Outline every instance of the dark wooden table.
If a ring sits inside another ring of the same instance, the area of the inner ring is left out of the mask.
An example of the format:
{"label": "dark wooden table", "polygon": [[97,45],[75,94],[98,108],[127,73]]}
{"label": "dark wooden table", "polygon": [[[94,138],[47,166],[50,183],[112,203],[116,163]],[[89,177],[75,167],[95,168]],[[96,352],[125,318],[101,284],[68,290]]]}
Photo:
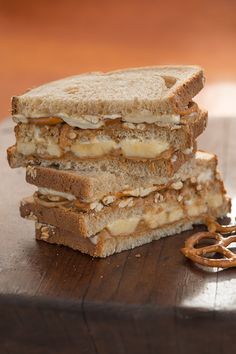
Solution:
{"label": "dark wooden table", "polygon": [[[107,354],[130,353],[141,354],[204,353],[209,354],[236,353],[236,269],[231,269],[219,272],[206,272],[194,266],[181,255],[179,250],[189,232],[162,240],[101,260],[91,258],[63,247],[58,247],[35,241],[34,236],[33,223],[21,219],[18,210],[19,200],[32,192],[33,188],[24,182],[24,169],[10,170],[6,162],[5,150],[14,140],[12,124],[9,120],[0,125],[0,168],[1,172],[0,195],[0,348],[0,354],[68,353]],[[200,139],[199,145],[219,154],[221,169],[225,178],[227,188],[233,198],[236,194],[236,153],[236,120],[228,119],[212,119],[207,130]]]}

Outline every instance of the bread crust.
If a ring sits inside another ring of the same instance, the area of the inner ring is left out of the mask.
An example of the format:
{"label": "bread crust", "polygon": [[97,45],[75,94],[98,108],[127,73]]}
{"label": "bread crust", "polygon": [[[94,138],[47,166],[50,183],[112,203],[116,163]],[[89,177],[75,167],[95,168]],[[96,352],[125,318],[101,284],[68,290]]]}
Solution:
{"label": "bread crust", "polygon": [[[84,174],[69,170],[70,171],[61,170],[54,168],[38,166],[29,166],[26,170],[26,182],[35,185],[39,187],[47,188],[66,193],[70,193],[77,197],[82,201],[87,202],[91,202],[97,199],[97,195],[96,191],[101,191],[102,187],[106,190],[105,187],[110,185],[107,183],[116,183],[116,176],[110,173],[106,173],[95,176],[95,175]],[[104,196],[104,194],[100,194],[100,196]]]}

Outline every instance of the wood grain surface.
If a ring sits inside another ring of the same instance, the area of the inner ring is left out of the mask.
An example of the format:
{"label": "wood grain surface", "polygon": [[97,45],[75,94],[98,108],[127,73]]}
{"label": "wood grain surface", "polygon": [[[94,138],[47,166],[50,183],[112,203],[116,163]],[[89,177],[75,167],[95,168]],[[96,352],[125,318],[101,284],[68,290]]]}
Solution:
{"label": "wood grain surface", "polygon": [[[1,172],[0,195],[0,325],[0,354],[63,353],[110,354],[131,353],[139,354],[151,353],[166,354],[179,353],[218,354],[236,352],[235,332],[236,328],[236,285],[235,268],[219,272],[206,272],[194,266],[180,254],[179,249],[191,232],[187,232],[103,259],[94,259],[66,248],[35,241],[34,236],[33,223],[20,218],[18,210],[19,200],[33,191],[33,187],[25,183],[23,169],[10,170],[7,164],[5,150],[14,141],[13,126],[10,119],[0,125],[0,168]],[[199,146],[218,153],[221,167],[229,193],[234,198],[236,194],[236,157],[235,153],[236,143],[235,136],[236,120],[228,119],[210,119],[209,127],[200,139]]]}

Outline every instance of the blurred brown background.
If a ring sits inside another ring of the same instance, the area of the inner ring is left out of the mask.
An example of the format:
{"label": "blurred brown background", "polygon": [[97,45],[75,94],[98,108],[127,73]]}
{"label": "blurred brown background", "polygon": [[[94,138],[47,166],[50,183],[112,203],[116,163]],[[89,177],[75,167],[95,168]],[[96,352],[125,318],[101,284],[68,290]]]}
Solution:
{"label": "blurred brown background", "polygon": [[103,0],[99,1],[89,0],[78,1],[74,0],[63,0],[51,1],[43,0],[36,2],[31,0],[13,1],[6,1],[0,0],[0,46],[1,50],[0,81],[0,119],[8,115],[10,106],[10,96],[21,93],[27,89],[49,80],[85,71],[98,70],[109,70],[123,67],[174,63],[201,64],[205,69],[208,82],[231,81],[236,80],[236,0],[186,0],[176,1],[172,0],[158,1],[147,0],[137,1],[132,0],[122,1]]}

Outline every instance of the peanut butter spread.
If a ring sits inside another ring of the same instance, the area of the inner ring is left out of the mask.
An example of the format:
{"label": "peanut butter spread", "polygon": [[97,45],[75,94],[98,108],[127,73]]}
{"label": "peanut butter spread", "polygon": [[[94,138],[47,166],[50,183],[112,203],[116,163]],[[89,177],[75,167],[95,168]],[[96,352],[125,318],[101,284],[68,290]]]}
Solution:
{"label": "peanut butter spread", "polygon": [[78,117],[70,117],[65,114],[59,113],[54,117],[43,117],[39,116],[27,117],[21,114],[16,114],[12,117],[16,123],[31,123],[39,125],[55,125],[59,123],[64,122],[73,127],[76,127],[82,129],[98,129],[104,126],[111,121],[119,119],[124,122],[133,123],[137,124],[141,123],[154,124],[152,123],[171,124],[179,124],[182,116],[190,115],[194,113],[198,113],[199,111],[197,104],[191,101],[187,107],[184,110],[177,114],[161,114],[157,115],[147,110],[143,110],[125,115],[125,116],[119,113],[115,114],[99,115],[85,115]]}
{"label": "peanut butter spread", "polygon": [[[82,212],[99,213],[105,208],[125,208],[136,207],[140,211],[134,216],[125,218],[125,216],[112,222],[107,225],[104,230],[99,233],[113,236],[124,235],[139,231],[144,228],[153,229],[174,223],[185,218],[194,218],[204,214],[210,213],[211,209],[216,209],[221,206],[225,201],[222,188],[222,182],[211,177],[211,179],[202,183],[197,182],[197,179],[189,179],[176,185],[176,182],[166,188],[159,190],[150,189],[149,194],[143,197],[131,197],[124,194],[117,199],[111,197],[110,204],[103,200],[91,203],[83,203],[78,200],[69,200],[60,195],[56,196],[51,194],[47,195],[39,192],[35,193],[35,202],[43,205],[49,207],[69,208],[75,211]],[[90,238],[93,243],[101,237],[94,238]]]}
{"label": "peanut butter spread", "polygon": [[127,134],[124,127],[121,131],[112,130],[105,132],[100,131],[96,133],[89,131],[84,134],[77,130],[70,127],[66,124],[61,124],[53,126],[41,126],[30,124],[21,124],[16,127],[16,138],[17,136],[16,146],[17,152],[26,156],[35,155],[46,159],[55,158],[63,158],[66,154],[70,153],[75,157],[80,159],[93,158],[97,158],[107,156],[123,156],[126,158],[147,159],[170,158],[174,151],[179,148],[178,144],[182,144],[184,149],[190,148],[189,143],[186,138],[178,139],[172,142],[166,132],[158,136],[154,132],[150,135],[145,133]]}
{"label": "peanut butter spread", "polygon": [[[100,210],[104,207],[109,205],[116,206],[123,208],[127,206],[133,206],[139,198],[150,197],[144,199],[147,201],[158,203],[164,200],[164,198],[173,196],[180,202],[187,193],[188,195],[191,191],[200,195],[202,195],[208,187],[214,180],[214,176],[213,171],[207,168],[197,177],[193,177],[189,178],[184,181],[179,180],[171,181],[167,184],[163,185],[153,185],[141,187],[134,189],[127,189],[117,192],[113,195],[110,194],[104,197],[100,200],[95,201],[91,203],[82,202],[72,194],[60,192],[52,189],[39,187],[38,191],[35,195],[38,197],[38,202],[43,201],[45,206],[52,207],[51,202],[62,202],[69,205],[70,207],[75,206],[78,211],[84,211],[100,209]],[[132,199],[133,203],[130,203]]]}

